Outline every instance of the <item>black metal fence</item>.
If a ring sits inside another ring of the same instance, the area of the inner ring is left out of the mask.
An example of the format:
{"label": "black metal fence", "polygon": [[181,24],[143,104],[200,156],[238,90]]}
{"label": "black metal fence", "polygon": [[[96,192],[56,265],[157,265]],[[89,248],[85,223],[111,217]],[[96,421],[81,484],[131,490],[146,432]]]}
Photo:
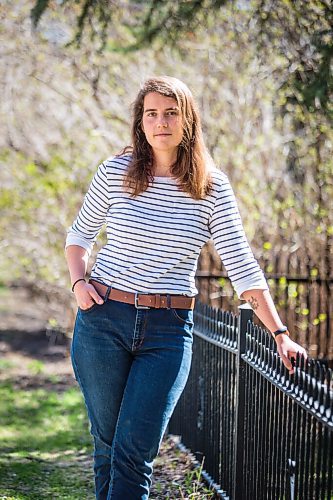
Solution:
{"label": "black metal fence", "polygon": [[295,375],[289,375],[276,351],[275,343],[270,334],[252,323],[252,311],[247,304],[240,306],[240,316],[198,303],[195,310],[195,332],[192,367],[187,385],[170,422],[169,432],[181,436],[182,443],[193,452],[200,462],[204,457],[204,470],[216,482],[215,490],[220,498],[239,500],[282,500],[286,499],[311,500],[333,500],[333,388],[332,371],[317,361],[296,360]]}

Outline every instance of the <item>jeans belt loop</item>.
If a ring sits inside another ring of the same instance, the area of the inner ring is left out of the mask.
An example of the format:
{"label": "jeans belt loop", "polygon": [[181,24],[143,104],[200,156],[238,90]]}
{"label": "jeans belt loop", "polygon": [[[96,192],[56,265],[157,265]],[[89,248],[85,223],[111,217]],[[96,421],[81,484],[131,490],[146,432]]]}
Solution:
{"label": "jeans belt loop", "polygon": [[169,294],[167,294],[167,308],[168,310],[171,309],[171,295]]}
{"label": "jeans belt loop", "polygon": [[112,285],[111,285],[109,286],[108,286],[105,294],[103,298],[104,303],[107,302],[108,299],[112,289]]}

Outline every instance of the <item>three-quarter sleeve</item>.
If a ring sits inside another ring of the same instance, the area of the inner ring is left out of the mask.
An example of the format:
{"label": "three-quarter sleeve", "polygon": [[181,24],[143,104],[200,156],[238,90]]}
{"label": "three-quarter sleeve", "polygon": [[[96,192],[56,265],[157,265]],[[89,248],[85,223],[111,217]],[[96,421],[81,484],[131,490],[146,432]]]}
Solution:
{"label": "three-quarter sleeve", "polygon": [[255,289],[269,289],[263,273],[250,247],[245,234],[234,193],[227,177],[223,174],[220,188],[216,198],[215,206],[209,222],[209,230],[216,249],[221,259],[238,297],[246,290]]}
{"label": "three-quarter sleeve", "polygon": [[90,254],[99,232],[105,221],[107,212],[110,204],[109,195],[109,187],[106,167],[103,162],[99,167],[92,180],[87,193],[86,193],[83,204],[72,226],[68,231],[65,246],[76,245],[80,246],[86,249]]}

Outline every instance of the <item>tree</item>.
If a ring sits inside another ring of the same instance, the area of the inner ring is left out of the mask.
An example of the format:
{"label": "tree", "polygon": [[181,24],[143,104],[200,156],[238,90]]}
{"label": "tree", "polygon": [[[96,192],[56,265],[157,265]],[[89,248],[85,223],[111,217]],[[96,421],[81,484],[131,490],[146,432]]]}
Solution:
{"label": "tree", "polygon": [[[98,163],[118,151],[129,142],[130,104],[137,92],[138,82],[153,74],[168,74],[177,76],[189,84],[200,104],[206,141],[217,165],[228,174],[235,190],[249,239],[258,257],[263,253],[269,262],[278,253],[292,253],[306,248],[320,274],[326,245],[332,246],[333,226],[330,206],[333,195],[332,130],[325,116],[301,107],[299,101],[290,99],[292,92],[284,83],[288,75],[288,61],[269,44],[265,49],[265,58],[257,49],[258,23],[250,22],[251,11],[233,9],[231,3],[218,11],[201,12],[196,31],[178,40],[177,47],[161,46],[157,38],[149,47],[124,54],[115,50],[98,51],[98,40],[91,41],[84,35],[79,47],[66,47],[63,34],[72,34],[76,11],[48,10],[34,34],[30,31],[29,13],[31,5],[29,0],[15,0],[15,10],[8,4],[5,9],[2,27],[7,46],[0,61],[2,77],[0,89],[3,98],[0,114],[1,131],[0,138],[0,208],[2,215],[0,226],[0,282],[24,281],[51,293],[59,289],[59,295],[67,302],[68,278],[63,253],[66,230],[77,213],[85,191]],[[114,15],[110,29],[115,39],[131,41],[121,19],[131,24],[133,15],[125,10]]]}
{"label": "tree", "polygon": [[[263,57],[267,54],[267,48],[272,48],[285,60],[287,72],[284,84],[291,91],[287,101],[297,101],[303,108],[321,113],[333,121],[333,78],[332,74],[333,42],[333,4],[330,0],[256,0],[252,2],[228,0],[183,0],[176,2],[172,0],[161,0],[117,2],[110,3],[106,0],[87,0],[79,2],[72,0],[64,0],[62,5],[77,9],[78,2],[82,8],[77,15],[77,30],[73,42],[80,44],[84,31],[88,31],[93,39],[99,37],[101,41],[99,50],[103,51],[107,47],[119,47],[119,43],[112,42],[109,28],[113,17],[123,9],[131,9],[131,17],[124,22],[131,34],[130,38],[123,42],[123,50],[130,50],[142,48],[156,41],[162,45],[169,44],[177,45],[180,37],[188,36],[197,30],[199,26],[205,25],[208,11],[217,11],[232,3],[234,11],[249,11],[248,24],[257,24],[258,29],[255,33],[255,40]],[[37,0],[30,14],[35,28],[46,11],[51,8],[50,0]]]}

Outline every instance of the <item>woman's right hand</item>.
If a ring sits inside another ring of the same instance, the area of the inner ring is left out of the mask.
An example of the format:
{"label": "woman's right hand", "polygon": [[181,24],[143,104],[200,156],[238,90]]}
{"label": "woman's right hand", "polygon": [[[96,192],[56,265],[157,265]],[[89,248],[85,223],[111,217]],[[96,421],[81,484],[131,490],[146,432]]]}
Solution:
{"label": "woman's right hand", "polygon": [[88,309],[96,303],[101,305],[104,302],[103,299],[97,292],[93,285],[85,282],[86,281],[80,281],[75,285],[74,290],[74,295],[75,295],[78,307],[83,310]]}

